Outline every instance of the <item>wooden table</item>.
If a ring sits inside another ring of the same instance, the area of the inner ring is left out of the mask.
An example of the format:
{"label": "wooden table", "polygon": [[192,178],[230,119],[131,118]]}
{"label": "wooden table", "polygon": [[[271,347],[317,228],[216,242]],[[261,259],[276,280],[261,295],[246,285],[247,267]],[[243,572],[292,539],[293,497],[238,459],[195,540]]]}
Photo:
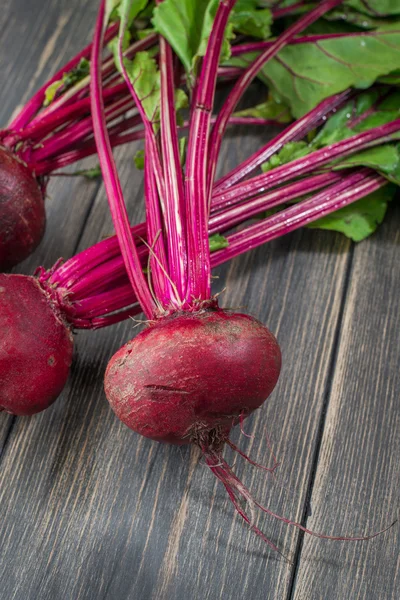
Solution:
{"label": "wooden table", "polygon": [[[287,563],[255,537],[234,513],[221,485],[215,481],[195,450],[164,446],[138,437],[115,419],[103,394],[102,377],[109,356],[134,333],[131,321],[107,330],[77,334],[75,359],[70,380],[62,396],[49,410],[29,419],[0,415],[0,547],[0,600],[82,600],[247,599],[342,600],[400,598],[400,525],[368,543],[329,542],[310,537],[261,514],[257,523],[292,561]],[[339,234],[310,230],[297,232],[219,268],[215,291],[227,287],[222,300],[227,307],[242,307],[263,321],[278,335],[285,363],[279,384],[266,406],[247,422],[252,440],[236,432],[234,438],[256,460],[266,464],[270,460],[265,435],[267,431],[281,463],[276,480],[237,459],[236,470],[260,501],[279,513],[298,520],[317,531],[336,534],[373,532],[389,524],[398,515],[400,482],[399,375],[400,342],[399,337],[400,282],[399,277],[400,210],[394,203],[383,226],[367,241],[355,246]],[[12,114],[49,75],[90,39],[98,0],[3,0],[0,15],[0,122],[5,125]],[[51,183],[47,202],[48,224],[45,240],[35,255],[18,270],[30,274],[39,263],[49,267],[61,256],[66,258],[113,232],[101,183],[59,178]],[[142,216],[142,174],[133,167],[135,145],[116,152],[132,219]],[[268,132],[249,133],[242,129],[226,136],[221,171],[243,159],[265,139]]]}

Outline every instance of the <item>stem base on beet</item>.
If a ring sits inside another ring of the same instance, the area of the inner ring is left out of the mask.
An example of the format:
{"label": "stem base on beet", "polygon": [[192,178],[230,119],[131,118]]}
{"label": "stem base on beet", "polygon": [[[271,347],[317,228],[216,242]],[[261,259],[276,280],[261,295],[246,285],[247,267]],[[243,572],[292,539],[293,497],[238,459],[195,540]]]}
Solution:
{"label": "stem base on beet", "polygon": [[46,220],[43,193],[30,169],[9,151],[4,148],[0,147],[0,269],[5,270],[15,266],[30,255],[39,244],[44,234]]}
{"label": "stem base on beet", "polygon": [[29,276],[0,274],[0,409],[15,415],[32,415],[45,409],[56,400],[65,385],[72,360],[73,348],[72,334],[62,320],[54,304],[35,278]]}
{"label": "stem base on beet", "polygon": [[157,321],[118,351],[110,361],[105,376],[105,389],[108,400],[118,417],[129,427],[144,436],[159,441],[181,444],[196,443],[201,433],[213,431],[222,431],[225,437],[239,420],[261,406],[276,385],[281,367],[281,355],[277,341],[270,331],[257,320],[246,315],[216,309],[177,313]]}

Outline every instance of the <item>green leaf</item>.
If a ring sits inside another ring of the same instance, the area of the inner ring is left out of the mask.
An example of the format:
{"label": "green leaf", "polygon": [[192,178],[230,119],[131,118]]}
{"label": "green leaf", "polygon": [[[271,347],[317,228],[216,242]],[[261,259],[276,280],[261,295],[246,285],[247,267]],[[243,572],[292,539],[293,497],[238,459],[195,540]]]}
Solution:
{"label": "green leaf", "polygon": [[[315,7],[315,3],[309,2],[298,6],[292,14],[297,14],[305,12]],[[299,4],[299,0],[284,0],[279,3],[279,9],[289,7],[294,5]],[[264,4],[272,8],[277,4],[276,0],[274,1],[265,0]]]}
{"label": "green leaf", "polygon": [[268,8],[261,8],[261,3],[257,0],[237,0],[230,21],[234,30],[242,34],[261,39],[266,39],[271,35],[272,13]]}
{"label": "green leaf", "polygon": [[289,109],[283,102],[277,102],[271,94],[266,101],[254,106],[234,113],[234,116],[241,117],[253,117],[276,121],[280,123],[289,123],[292,119]]}
{"label": "green leaf", "polygon": [[375,191],[364,198],[312,223],[307,227],[341,232],[354,241],[358,242],[372,234],[383,220],[387,209],[388,203],[394,196],[396,192],[396,186],[388,184],[381,188]]}
{"label": "green leaf", "polygon": [[53,100],[54,100],[57,93],[63,86],[63,81],[61,80],[56,80],[46,88],[45,93],[45,99],[42,106],[46,107],[50,105]]}
{"label": "green leaf", "polygon": [[182,137],[180,138],[179,139],[179,147],[180,163],[182,167],[185,163],[186,158],[187,142],[187,137]]}
{"label": "green leaf", "polygon": [[[370,89],[349,102],[326,121],[325,125],[316,133],[308,143],[304,141],[290,142],[260,167],[265,172],[309,154],[314,151],[346,139],[358,133],[383,125],[396,119],[400,116],[400,93],[396,90],[390,94],[374,89]],[[399,148],[394,144],[387,143],[350,155],[349,157],[332,162],[332,168],[337,169],[348,168],[358,166],[367,166],[380,172],[392,181],[400,183],[400,155]],[[394,135],[393,140],[400,136]],[[351,125],[355,118],[355,125]]]}
{"label": "green leaf", "polygon": [[55,98],[58,92],[62,90],[64,92],[71,88],[80,81],[87,77],[90,72],[90,62],[84,58],[81,59],[77,66],[71,70],[63,74],[62,79],[54,82],[46,88],[45,95],[44,106],[48,106]]}
{"label": "green leaf", "polygon": [[134,161],[135,165],[138,170],[144,170],[145,151],[142,149],[137,151],[134,157]]}
{"label": "green leaf", "polygon": [[[155,8],[152,23],[157,31],[166,38],[182,62],[187,72],[191,73],[197,58],[204,54],[216,11],[220,0],[165,0]],[[226,46],[222,55],[227,56]]]}
{"label": "green leaf", "polygon": [[187,94],[180,87],[175,90],[175,107],[177,114],[177,124],[182,127],[184,120],[183,116],[181,116],[180,111],[188,107],[189,105],[189,100]]}
{"label": "green leaf", "polygon": [[[273,91],[276,95],[289,105],[295,117],[301,117],[326,98],[350,87],[367,88],[378,78],[400,68],[400,30],[361,33],[356,36],[348,35],[312,42],[290,45],[286,47],[260,71],[259,76]],[[243,56],[231,58],[227,64],[241,66],[246,66],[250,60],[255,58],[256,53]]]}
{"label": "green leaf", "polygon": [[383,174],[390,174],[396,170],[400,162],[399,153],[395,145],[385,144],[385,145],[373,147],[354,154],[343,159],[341,159],[339,163],[334,165],[334,170],[345,168],[352,168],[356,166],[366,166],[379,171]]}
{"label": "green leaf", "polygon": [[347,6],[343,5],[326,14],[324,18],[330,21],[342,21],[346,24],[350,24],[365,30],[374,29],[387,26],[387,22],[384,18],[368,15],[359,12]]}
{"label": "green leaf", "polygon": [[76,170],[77,171],[66,173],[62,173],[63,176],[74,177],[78,176],[82,176],[90,180],[93,180],[98,178],[102,176],[101,168],[100,165],[97,165],[91,168]]}
{"label": "green leaf", "polygon": [[346,0],[345,4],[349,6],[354,8],[360,12],[368,15],[381,17],[400,14],[400,5],[398,0]]}
{"label": "green leaf", "polygon": [[160,99],[160,74],[155,60],[146,51],[138,52],[132,60],[125,59],[125,64],[128,76],[133,85],[148,118],[153,122],[158,120]]}
{"label": "green leaf", "polygon": [[379,78],[378,81],[382,83],[395,86],[399,86],[400,84],[400,70],[395,70],[387,75]]}
{"label": "green leaf", "polygon": [[121,0],[120,4],[117,8],[120,19],[126,23],[128,27],[131,25],[134,20],[145,8],[148,3],[148,0]]}
{"label": "green leaf", "polygon": [[79,171],[78,173],[88,179],[93,180],[91,179],[96,179],[102,176],[102,172],[99,164],[91,168]]}
{"label": "green leaf", "polygon": [[130,27],[137,16],[145,10],[150,0],[106,0],[106,15],[108,15],[107,20],[112,21],[120,20],[122,21],[126,20],[127,27]]}
{"label": "green leaf", "polygon": [[229,246],[229,242],[228,241],[225,237],[220,234],[215,234],[209,237],[209,245],[210,251],[211,253]]}
{"label": "green leaf", "polygon": [[[156,31],[167,39],[182,62],[187,72],[191,75],[195,70],[199,57],[204,56],[208,41],[220,0],[165,0],[155,8],[152,22]],[[234,36],[234,31],[246,35],[263,39],[269,37],[272,18],[270,10],[265,7],[263,0],[238,0],[231,14],[229,22],[225,32],[220,61],[225,62],[230,57],[230,41]]]}
{"label": "green leaf", "polygon": [[266,172],[272,170],[272,169],[292,161],[307,155],[314,150],[312,146],[303,141],[298,141],[296,142],[288,142],[278,153],[274,155],[266,162],[261,165],[262,172]]}

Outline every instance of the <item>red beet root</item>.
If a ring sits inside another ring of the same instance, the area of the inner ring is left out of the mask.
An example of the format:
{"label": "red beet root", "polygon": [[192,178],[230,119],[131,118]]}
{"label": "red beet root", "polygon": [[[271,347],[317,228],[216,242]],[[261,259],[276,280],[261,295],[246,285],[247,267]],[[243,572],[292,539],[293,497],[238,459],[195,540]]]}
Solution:
{"label": "red beet root", "polygon": [[0,269],[8,269],[22,261],[30,255],[42,239],[45,228],[45,212],[43,194],[32,172],[18,159],[6,149],[0,147]]}
{"label": "red beet root", "polygon": [[60,394],[67,380],[73,352],[73,342],[71,333],[62,320],[47,294],[41,287],[35,278],[21,275],[8,275],[0,274],[0,409],[16,415],[31,415],[47,408]]}
{"label": "red beet root", "polygon": [[160,441],[178,444],[212,442],[219,445],[227,439],[230,430],[239,420],[261,406],[276,385],[281,367],[281,355],[277,341],[270,331],[258,321],[246,315],[231,313],[220,310],[208,310],[195,313],[179,313],[156,322],[119,350],[110,361],[105,377],[105,389],[108,400],[118,417],[129,427],[144,436]]}

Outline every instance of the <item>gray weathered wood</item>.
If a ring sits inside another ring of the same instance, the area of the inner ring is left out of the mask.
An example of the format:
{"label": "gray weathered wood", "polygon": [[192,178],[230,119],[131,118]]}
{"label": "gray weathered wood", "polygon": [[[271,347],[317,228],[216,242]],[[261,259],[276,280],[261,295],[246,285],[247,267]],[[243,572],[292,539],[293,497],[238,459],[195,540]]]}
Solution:
{"label": "gray weathered wood", "polygon": [[[43,85],[50,75],[64,64],[82,47],[89,42],[95,14],[95,3],[82,4],[79,0],[52,0],[32,0],[28,1],[19,0],[2,4],[0,12],[0,80],[2,84],[0,91],[0,128],[5,127],[16,109],[24,104],[39,86]],[[35,253],[14,271],[19,273],[32,274],[37,266],[51,267],[60,256],[67,258],[73,254],[79,240],[99,182],[89,182],[78,178],[53,180],[48,186],[46,203],[47,227],[44,239]],[[0,453],[6,436],[12,423],[12,418],[4,413],[0,413]]]}
{"label": "gray weathered wood", "polygon": [[[400,308],[399,293],[400,271],[399,261],[400,225],[399,205],[391,209],[389,219],[369,241],[356,247],[352,266],[335,367],[320,456],[311,498],[313,515],[307,522],[308,527],[331,533],[371,533],[385,527],[399,515],[400,463],[400,421],[399,402],[400,380]],[[397,523],[390,531],[367,543],[328,543],[308,536],[304,542],[294,596],[296,600],[312,600],[322,598],[321,591],[328,588],[331,598],[374,599],[397,600],[400,596],[400,529]]]}

